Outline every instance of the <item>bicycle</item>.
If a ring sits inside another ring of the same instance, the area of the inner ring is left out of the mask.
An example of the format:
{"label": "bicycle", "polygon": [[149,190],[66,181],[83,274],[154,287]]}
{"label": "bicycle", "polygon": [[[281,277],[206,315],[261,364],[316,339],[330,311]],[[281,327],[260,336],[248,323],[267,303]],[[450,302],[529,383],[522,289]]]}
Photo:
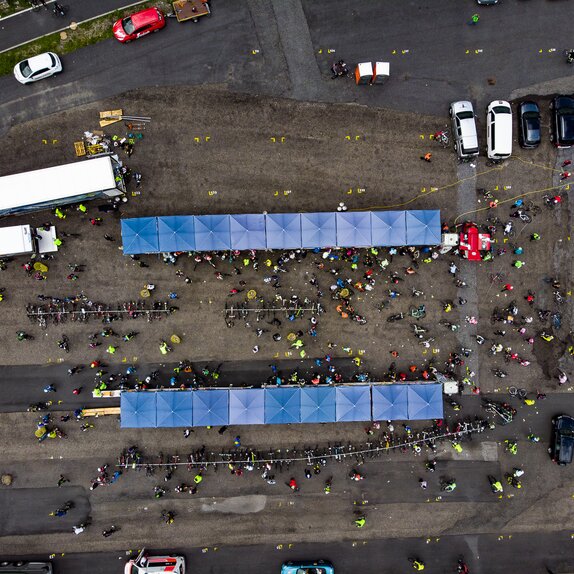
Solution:
{"label": "bicycle", "polygon": [[434,134],[434,140],[441,144],[443,148],[447,148],[448,147],[450,142],[449,138],[448,131],[439,131]]}
{"label": "bicycle", "polygon": [[484,199],[494,199],[493,193],[490,191],[484,188],[479,188],[475,191],[483,196]]}
{"label": "bicycle", "polygon": [[504,281],[506,276],[505,277],[505,273],[499,272],[495,273],[490,273],[489,277],[491,284],[496,283],[500,283]]}
{"label": "bicycle", "polygon": [[522,388],[518,388],[514,386],[510,386],[508,389],[510,396],[514,397],[518,396],[520,399],[524,399],[527,395],[527,393],[526,389]]}
{"label": "bicycle", "polygon": [[60,4],[57,3],[59,2],[54,2],[54,6],[52,6],[52,13],[54,16],[58,16],[62,18],[65,16],[67,11],[68,11],[68,7],[67,6],[65,7]]}

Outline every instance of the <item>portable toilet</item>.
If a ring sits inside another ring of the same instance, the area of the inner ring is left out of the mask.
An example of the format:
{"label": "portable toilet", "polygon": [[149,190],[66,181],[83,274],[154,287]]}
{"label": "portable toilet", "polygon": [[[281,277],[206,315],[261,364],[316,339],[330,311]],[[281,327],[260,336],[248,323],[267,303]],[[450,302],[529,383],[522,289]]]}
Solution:
{"label": "portable toilet", "polygon": [[390,62],[376,62],[375,64],[374,73],[372,79],[372,84],[382,84],[386,82],[390,75]]}
{"label": "portable toilet", "polygon": [[355,76],[356,84],[359,85],[370,84],[372,80],[373,76],[373,66],[371,62],[366,62],[357,64],[355,71]]}

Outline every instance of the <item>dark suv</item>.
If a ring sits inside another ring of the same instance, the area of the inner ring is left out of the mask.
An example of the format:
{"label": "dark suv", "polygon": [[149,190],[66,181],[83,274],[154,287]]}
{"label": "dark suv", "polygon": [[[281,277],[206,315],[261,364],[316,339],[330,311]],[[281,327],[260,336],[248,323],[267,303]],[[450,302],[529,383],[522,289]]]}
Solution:
{"label": "dark suv", "polygon": [[574,418],[567,415],[561,415],[553,418],[553,439],[551,447],[549,450],[552,460],[560,465],[571,464],[574,452]]}
{"label": "dark suv", "polygon": [[553,143],[558,147],[571,147],[574,143],[574,98],[567,96],[557,96],[553,101],[551,105],[552,113],[552,127],[553,131],[552,136]]}

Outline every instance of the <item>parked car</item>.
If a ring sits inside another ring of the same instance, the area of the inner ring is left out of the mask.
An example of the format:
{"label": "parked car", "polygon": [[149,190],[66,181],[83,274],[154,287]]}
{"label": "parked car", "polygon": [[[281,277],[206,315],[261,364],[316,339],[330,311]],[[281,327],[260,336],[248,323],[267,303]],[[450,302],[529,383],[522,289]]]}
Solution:
{"label": "parked car", "polygon": [[58,55],[51,52],[46,52],[22,61],[17,64],[14,68],[14,75],[17,81],[23,84],[27,84],[49,77],[62,71],[62,64]]}
{"label": "parked car", "polygon": [[557,147],[571,147],[574,143],[574,98],[567,96],[557,96],[552,102],[551,106],[552,112],[552,140]]}
{"label": "parked car", "polygon": [[454,146],[459,159],[470,159],[478,155],[479,151],[477,133],[473,107],[471,102],[467,101],[460,101],[452,103],[449,109],[449,114],[451,118],[452,124]]}
{"label": "parked car", "polygon": [[498,100],[490,103],[487,109],[486,119],[487,137],[487,157],[492,160],[500,161],[509,158],[512,152],[512,111],[509,103],[502,100]]}
{"label": "parked car", "polygon": [[185,558],[182,556],[171,555],[167,556],[148,556],[143,548],[135,559],[130,559],[125,565],[124,574],[185,574]]}
{"label": "parked car", "polygon": [[294,562],[290,561],[282,564],[281,574],[334,574],[334,569],[331,563],[321,560],[317,561],[310,561]]}
{"label": "parked car", "polygon": [[524,101],[519,104],[518,113],[519,111],[519,137],[520,145],[524,148],[535,148],[540,144],[541,138],[541,123],[539,106],[534,101]]}
{"label": "parked car", "polygon": [[130,16],[116,21],[113,27],[113,33],[116,39],[123,43],[127,43],[150,33],[156,32],[165,27],[166,23],[165,15],[158,7],[153,7],[135,13]]}
{"label": "parked car", "polygon": [[552,460],[560,465],[571,464],[574,452],[574,418],[567,415],[561,415],[556,417],[552,420],[553,426],[553,438],[551,446],[549,450]]}

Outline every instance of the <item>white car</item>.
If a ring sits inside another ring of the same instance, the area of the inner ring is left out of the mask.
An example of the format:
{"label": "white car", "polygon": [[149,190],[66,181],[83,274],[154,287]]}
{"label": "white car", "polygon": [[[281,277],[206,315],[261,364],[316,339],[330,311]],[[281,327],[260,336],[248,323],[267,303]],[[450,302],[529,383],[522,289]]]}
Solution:
{"label": "white car", "polygon": [[136,559],[129,560],[125,565],[124,574],[185,574],[185,558],[182,556],[149,556],[145,554],[145,549],[143,549]]}
{"label": "white car", "polygon": [[62,71],[62,64],[58,55],[51,52],[46,52],[22,61],[17,64],[14,68],[14,76],[21,84],[26,84],[40,80],[49,77]]}

